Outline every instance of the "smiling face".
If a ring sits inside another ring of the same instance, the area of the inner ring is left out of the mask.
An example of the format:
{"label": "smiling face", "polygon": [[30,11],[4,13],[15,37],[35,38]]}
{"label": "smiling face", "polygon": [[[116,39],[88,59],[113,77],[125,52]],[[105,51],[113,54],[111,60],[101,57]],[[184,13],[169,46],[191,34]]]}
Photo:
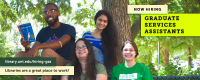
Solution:
{"label": "smiling face", "polygon": [[86,59],[88,55],[88,50],[86,45],[83,40],[81,40],[77,42],[76,45],[76,55],[78,59]]}
{"label": "smiling face", "polygon": [[44,13],[45,19],[49,26],[54,26],[57,21],[58,23],[58,16],[60,16],[60,12],[58,12],[58,10],[56,6],[51,4],[47,5],[46,5],[44,9]]}
{"label": "smiling face", "polygon": [[107,16],[102,14],[102,15],[97,18],[96,21],[96,27],[98,30],[102,30],[105,29],[108,23],[108,19]]}
{"label": "smiling face", "polygon": [[123,52],[123,58],[128,61],[130,61],[134,60],[134,59],[136,55],[136,53],[133,47],[130,43],[128,43],[124,46],[123,50],[122,54]]}

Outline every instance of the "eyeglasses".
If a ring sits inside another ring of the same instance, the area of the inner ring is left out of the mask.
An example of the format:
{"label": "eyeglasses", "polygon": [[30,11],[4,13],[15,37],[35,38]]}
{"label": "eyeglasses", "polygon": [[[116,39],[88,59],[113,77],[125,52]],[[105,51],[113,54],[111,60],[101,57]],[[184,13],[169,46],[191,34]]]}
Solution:
{"label": "eyeglasses", "polygon": [[84,47],[79,47],[75,48],[76,50],[77,51],[82,49],[86,49],[88,47],[86,46],[82,46]]}
{"label": "eyeglasses", "polygon": [[123,49],[124,52],[130,51],[131,52],[136,51],[133,49]]}
{"label": "eyeglasses", "polygon": [[51,9],[47,11],[42,12],[45,14],[43,15],[47,15],[49,13],[54,13],[54,12],[59,10],[56,9]]}

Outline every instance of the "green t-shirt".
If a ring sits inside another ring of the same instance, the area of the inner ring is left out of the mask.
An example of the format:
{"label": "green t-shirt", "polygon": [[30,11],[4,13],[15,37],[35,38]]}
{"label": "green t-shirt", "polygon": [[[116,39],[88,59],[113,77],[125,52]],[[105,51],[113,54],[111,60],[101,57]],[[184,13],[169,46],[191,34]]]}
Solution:
{"label": "green t-shirt", "polygon": [[121,65],[114,66],[112,71],[111,80],[153,80],[152,74],[151,73],[147,66],[146,66],[143,64],[136,62],[136,63],[133,67],[127,68],[125,65],[125,63],[119,64]]}
{"label": "green t-shirt", "polygon": [[[97,69],[97,73],[95,74],[103,74],[107,76],[107,74],[106,69],[104,65],[98,62],[96,62],[95,67]],[[81,76],[81,80],[84,80],[85,79],[86,73],[83,73],[82,71]],[[71,66],[71,63],[69,63],[65,66]],[[87,80],[89,80],[88,78]],[[72,78],[72,80],[73,80],[73,79]]]}

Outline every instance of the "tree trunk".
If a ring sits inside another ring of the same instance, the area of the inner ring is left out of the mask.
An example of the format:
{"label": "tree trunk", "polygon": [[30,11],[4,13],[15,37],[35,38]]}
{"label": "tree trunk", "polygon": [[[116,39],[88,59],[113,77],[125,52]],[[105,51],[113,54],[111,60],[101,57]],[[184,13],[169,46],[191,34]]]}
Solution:
{"label": "tree trunk", "polygon": [[[105,10],[109,11],[113,16],[113,20],[114,20],[116,27],[117,25],[118,35],[118,41],[119,45],[118,47],[118,51],[117,55],[118,53],[120,64],[123,60],[123,58],[122,58],[120,49],[122,45],[126,40],[130,40],[134,41],[135,38],[141,29],[141,21],[140,17],[136,20],[132,26],[131,28],[130,25],[131,27],[130,22],[130,18],[128,14],[127,13],[127,5],[129,5],[129,0],[101,0],[102,4],[102,8]],[[157,0],[152,4],[155,5],[162,5],[167,3],[173,0]]]}
{"label": "tree trunk", "polygon": [[169,63],[169,53],[167,49],[165,49],[163,54],[164,60],[163,58],[164,66],[164,67],[168,65],[166,64]]}
{"label": "tree trunk", "polygon": [[110,12],[113,18],[115,24],[117,28],[118,34],[118,45],[119,43],[117,51],[119,53],[117,53],[119,57],[120,63],[123,62],[123,59],[121,55],[122,55],[121,53],[121,49],[120,49],[123,43],[127,40],[131,40],[131,35],[130,22],[130,18],[128,14],[127,16],[127,5],[129,4],[129,0],[101,0],[103,1],[102,5],[104,10],[106,10]]}
{"label": "tree trunk", "polygon": [[190,52],[191,48],[189,46],[187,49],[188,61],[188,67],[191,66],[191,62],[192,62],[190,55],[191,55],[191,50]]}

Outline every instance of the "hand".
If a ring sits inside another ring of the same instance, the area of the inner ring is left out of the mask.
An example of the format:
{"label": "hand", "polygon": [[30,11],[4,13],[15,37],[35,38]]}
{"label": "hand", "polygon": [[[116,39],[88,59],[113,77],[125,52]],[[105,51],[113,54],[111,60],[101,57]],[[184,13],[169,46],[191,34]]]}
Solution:
{"label": "hand", "polygon": [[36,55],[38,51],[37,47],[34,47],[28,51],[25,56],[26,57],[35,57],[35,55]]}
{"label": "hand", "polygon": [[24,40],[24,38],[21,38],[21,45],[26,48],[29,48],[30,43],[25,43],[29,40]]}

